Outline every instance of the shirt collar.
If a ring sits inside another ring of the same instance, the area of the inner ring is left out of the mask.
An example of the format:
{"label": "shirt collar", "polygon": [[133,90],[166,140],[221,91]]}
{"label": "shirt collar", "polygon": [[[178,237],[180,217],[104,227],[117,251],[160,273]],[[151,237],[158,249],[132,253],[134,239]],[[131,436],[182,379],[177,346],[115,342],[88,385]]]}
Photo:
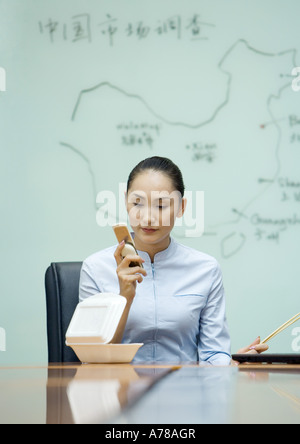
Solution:
{"label": "shirt collar", "polygon": [[[171,241],[167,249],[157,253],[154,258],[154,264],[165,261],[167,259],[173,255],[174,251],[176,248],[176,244],[175,240],[171,237]],[[142,251],[138,250],[139,255],[147,262],[151,263],[151,261],[150,257],[147,252]]]}

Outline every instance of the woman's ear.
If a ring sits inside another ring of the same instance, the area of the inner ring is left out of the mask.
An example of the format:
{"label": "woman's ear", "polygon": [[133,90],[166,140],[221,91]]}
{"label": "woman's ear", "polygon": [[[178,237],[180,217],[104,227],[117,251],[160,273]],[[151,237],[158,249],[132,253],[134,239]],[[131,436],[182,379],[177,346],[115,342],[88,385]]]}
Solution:
{"label": "woman's ear", "polygon": [[182,218],[185,212],[187,205],[187,200],[186,198],[182,198],[179,210],[177,216],[177,218]]}

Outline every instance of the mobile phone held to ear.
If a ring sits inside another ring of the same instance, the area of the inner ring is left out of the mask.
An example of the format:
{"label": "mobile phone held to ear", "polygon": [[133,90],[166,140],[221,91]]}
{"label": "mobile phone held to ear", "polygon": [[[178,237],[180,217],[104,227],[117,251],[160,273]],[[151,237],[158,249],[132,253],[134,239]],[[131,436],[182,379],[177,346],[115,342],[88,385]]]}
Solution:
{"label": "mobile phone held to ear", "polygon": [[[125,245],[121,253],[123,258],[124,258],[128,255],[138,255],[134,242],[126,224],[120,224],[113,226],[113,229],[117,238],[118,242],[120,243],[125,240]],[[131,262],[130,267],[134,267],[138,266],[142,268],[143,268],[143,265],[137,262]]]}

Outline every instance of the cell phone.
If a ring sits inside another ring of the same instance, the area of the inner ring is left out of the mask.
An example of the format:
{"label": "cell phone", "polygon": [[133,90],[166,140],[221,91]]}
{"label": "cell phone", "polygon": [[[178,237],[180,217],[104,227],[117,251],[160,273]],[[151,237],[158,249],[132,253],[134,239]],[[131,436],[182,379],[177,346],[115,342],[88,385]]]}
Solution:
{"label": "cell phone", "polygon": [[[123,258],[124,258],[128,255],[138,255],[138,253],[135,246],[134,241],[130,233],[126,224],[118,224],[113,226],[113,229],[117,238],[118,242],[120,243],[125,240],[125,245],[121,253]],[[142,268],[144,268],[142,264],[137,262],[131,262],[129,266],[134,267],[138,266]]]}

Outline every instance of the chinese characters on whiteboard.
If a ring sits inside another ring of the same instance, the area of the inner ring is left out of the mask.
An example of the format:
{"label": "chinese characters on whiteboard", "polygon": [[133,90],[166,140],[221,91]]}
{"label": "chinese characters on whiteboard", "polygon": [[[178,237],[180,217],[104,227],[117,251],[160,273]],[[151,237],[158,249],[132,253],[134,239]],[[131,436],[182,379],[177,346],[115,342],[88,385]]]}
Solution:
{"label": "chinese characters on whiteboard", "polygon": [[178,40],[187,39],[193,41],[208,40],[215,25],[204,20],[200,14],[195,14],[187,18],[177,15],[171,17],[159,19],[154,23],[151,23],[146,20],[141,20],[137,22],[122,22],[116,17],[109,14],[99,19],[93,18],[86,12],[81,14],[72,16],[65,20],[61,20],[57,18],[49,18],[45,20],[40,20],[38,24],[40,34],[48,38],[51,43],[56,43],[60,41],[66,41],[74,43],[81,41],[91,42],[97,40],[102,40],[112,47],[119,43],[118,41],[125,38],[141,41],[152,38],[161,38],[171,36]]}

